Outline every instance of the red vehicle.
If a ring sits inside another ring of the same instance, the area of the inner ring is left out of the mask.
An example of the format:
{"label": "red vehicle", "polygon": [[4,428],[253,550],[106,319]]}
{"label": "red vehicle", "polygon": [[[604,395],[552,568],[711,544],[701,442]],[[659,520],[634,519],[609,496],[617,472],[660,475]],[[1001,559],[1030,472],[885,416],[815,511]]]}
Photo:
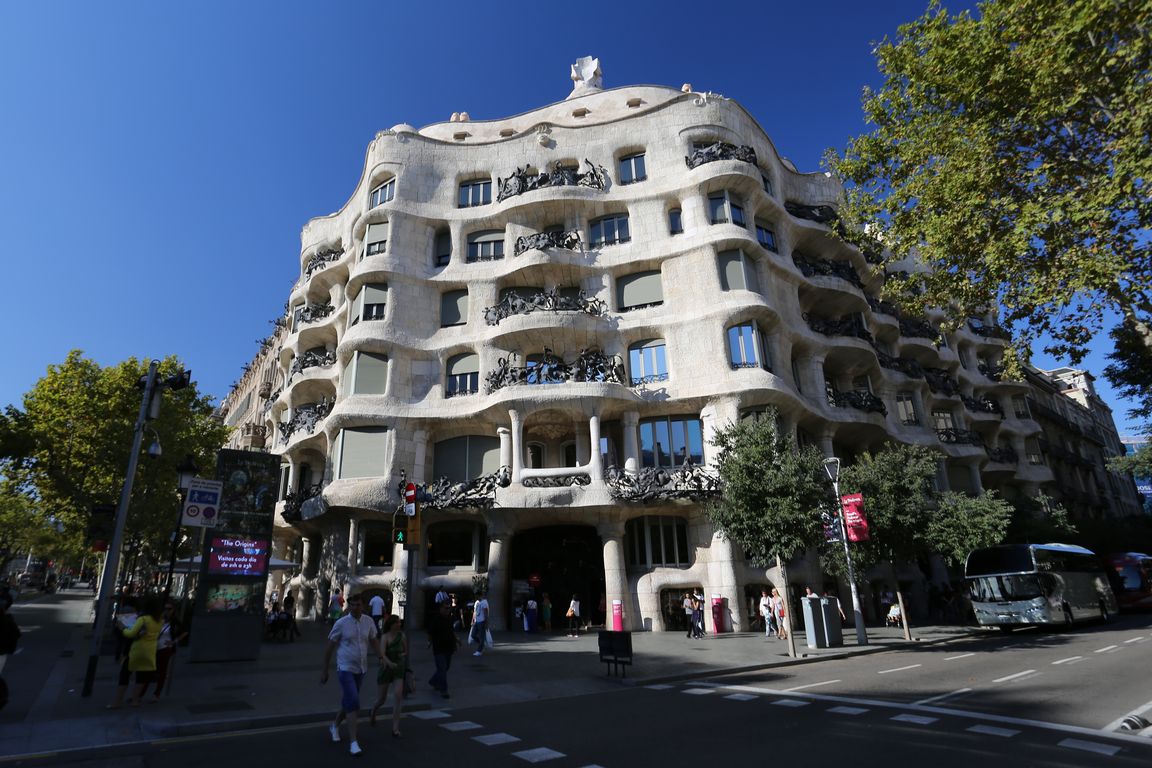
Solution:
{"label": "red vehicle", "polygon": [[1121,610],[1152,610],[1152,556],[1142,553],[1130,552],[1111,555],[1108,559],[1110,566],[1115,570],[1116,578],[1112,583]]}

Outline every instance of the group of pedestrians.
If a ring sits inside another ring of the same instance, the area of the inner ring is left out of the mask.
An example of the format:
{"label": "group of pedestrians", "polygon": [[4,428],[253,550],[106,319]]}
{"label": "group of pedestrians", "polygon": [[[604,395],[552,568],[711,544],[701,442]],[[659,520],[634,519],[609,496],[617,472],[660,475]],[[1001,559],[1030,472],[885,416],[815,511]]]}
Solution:
{"label": "group of pedestrians", "polygon": [[688,621],[688,629],[686,637],[692,639],[699,639],[706,636],[703,620],[703,611],[704,599],[702,594],[689,591],[684,593],[682,604],[683,609]]}
{"label": "group of pedestrians", "polygon": [[107,708],[116,709],[122,706],[134,674],[136,686],[129,702],[131,706],[139,706],[150,686],[155,686],[150,702],[158,702],[167,682],[178,645],[187,637],[187,633],[177,619],[175,602],[156,596],[147,596],[141,601],[139,614],[126,613],[117,619],[117,626],[124,640],[129,642],[126,652],[122,654],[117,691]]}
{"label": "group of pedestrians", "polygon": [[777,588],[772,588],[770,594],[768,589],[762,589],[758,607],[765,626],[765,637],[775,637],[779,639],[787,639],[787,633],[784,620],[786,611],[785,603]]}

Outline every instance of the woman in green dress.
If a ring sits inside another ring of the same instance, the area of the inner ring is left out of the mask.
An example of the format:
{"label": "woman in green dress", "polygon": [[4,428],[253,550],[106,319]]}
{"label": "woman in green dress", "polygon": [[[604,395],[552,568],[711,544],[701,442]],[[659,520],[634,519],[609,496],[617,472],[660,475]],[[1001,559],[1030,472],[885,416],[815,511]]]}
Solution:
{"label": "woman in green dress", "polygon": [[378,710],[385,705],[390,688],[393,694],[392,735],[397,738],[401,737],[399,722],[402,704],[404,679],[407,668],[408,647],[406,637],[402,631],[399,617],[394,614],[387,617],[383,624],[380,644],[384,652],[377,678],[379,686],[378,700],[371,709],[370,724],[375,727]]}

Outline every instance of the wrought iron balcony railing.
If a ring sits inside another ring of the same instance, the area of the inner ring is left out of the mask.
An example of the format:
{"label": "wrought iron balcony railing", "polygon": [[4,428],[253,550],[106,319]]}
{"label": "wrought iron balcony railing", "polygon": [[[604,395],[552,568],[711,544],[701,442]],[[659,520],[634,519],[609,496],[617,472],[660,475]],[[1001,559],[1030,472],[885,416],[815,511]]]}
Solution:
{"label": "wrought iron balcony railing", "polygon": [[591,482],[591,477],[585,472],[576,472],[559,476],[533,477],[522,478],[521,484],[527,488],[556,488],[576,486],[588,486]]}
{"label": "wrought iron balcony railing", "polygon": [[543,250],[551,248],[565,249],[575,251],[583,251],[583,245],[579,230],[569,230],[567,231],[553,231],[543,232],[518,237],[515,243],[514,255],[518,256],[529,250]]}
{"label": "wrought iron balcony railing", "polygon": [[960,394],[959,382],[946,370],[940,368],[924,367],[925,378],[930,388],[934,393],[948,395],[956,395]]}
{"label": "wrought iron balcony railing", "polygon": [[285,495],[282,517],[285,521],[290,523],[303,521],[302,508],[305,502],[320,496],[324,487],[320,482],[313,485],[302,488],[295,492],[290,492]]}
{"label": "wrought iron balcony railing", "polygon": [[281,442],[287,442],[293,434],[299,431],[311,434],[319,423],[331,412],[334,403],[326,400],[317,403],[302,405],[295,409],[290,420],[277,426],[281,436]]}
{"label": "wrought iron balcony railing", "polygon": [[329,316],[335,310],[334,306],[326,302],[321,304],[307,304],[299,308],[297,317],[299,324],[305,324],[317,322]]}
{"label": "wrought iron balcony railing", "polygon": [[978,371],[988,379],[998,382],[1002,380],[1004,370],[1002,366],[988,363],[980,362],[977,366]]}
{"label": "wrought iron balcony railing", "polygon": [[640,377],[631,377],[630,382],[631,386],[636,387],[660,382],[669,381],[669,374],[665,372],[666,373],[652,374]]}
{"label": "wrought iron balcony railing", "polygon": [[1003,446],[992,448],[986,448],[990,461],[995,463],[1014,464],[1018,464],[1019,460],[1019,456],[1013,448],[1009,446]]}
{"label": "wrought iron balcony railing", "polygon": [[936,432],[940,441],[947,444],[984,446],[984,440],[978,433],[972,430],[957,428],[938,428]]}
{"label": "wrought iron balcony railing", "polygon": [[831,225],[838,221],[839,216],[835,208],[829,205],[810,205],[787,201],[784,206],[788,213],[797,218],[803,219],[826,225]]}
{"label": "wrought iron balcony railing", "polygon": [[992,398],[985,397],[981,398],[977,398],[961,395],[961,399],[968,410],[975,413],[986,413],[998,415],[1004,419],[1004,412],[1000,403]]}
{"label": "wrought iron balcony railing", "polygon": [[[431,484],[416,484],[416,498],[425,508],[444,509],[463,509],[468,508],[487,509],[492,507],[495,502],[495,493],[497,488],[507,488],[511,482],[511,467],[504,465],[489,475],[484,475],[461,482],[456,482],[442,476]],[[403,499],[407,485],[406,473],[402,469],[398,492]]]}
{"label": "wrought iron balcony railing", "polygon": [[721,478],[689,460],[679,467],[643,467],[634,475],[614,466],[607,468],[604,479],[611,496],[618,500],[632,502],[645,502],[674,499],[684,499],[701,500],[717,496],[722,492]]}
{"label": "wrought iron balcony railing", "polygon": [[940,337],[939,331],[926,320],[921,318],[900,318],[899,322],[901,333],[906,336],[931,339],[934,342],[939,343]]}
{"label": "wrought iron balcony railing", "polygon": [[869,306],[874,313],[883,314],[899,319],[900,315],[899,307],[893,303],[881,300],[867,293],[865,297]]}
{"label": "wrought iron balcony railing", "polygon": [[743,145],[739,146],[724,142],[719,142],[694,150],[690,155],[685,157],[686,164],[689,169],[693,169],[708,163],[724,160],[736,160],[746,162],[754,165],[758,162],[755,151],[751,146]]}
{"label": "wrought iron balcony railing", "polygon": [[863,290],[863,285],[856,270],[849,263],[820,259],[813,259],[794,252],[793,260],[798,269],[807,277],[812,277],[818,275],[822,276],[837,277],[850,283],[859,289]]}
{"label": "wrought iron balcony railing", "polygon": [[864,390],[852,390],[844,392],[830,392],[828,396],[829,404],[836,407],[849,407],[869,413],[877,413],[887,416],[887,410],[882,400],[872,393]]}
{"label": "wrought iron balcony railing", "polygon": [[825,336],[847,336],[859,338],[872,343],[874,339],[859,317],[853,316],[845,318],[831,319],[820,318],[805,313],[804,318],[812,330]]}
{"label": "wrought iron balcony railing", "polygon": [[308,279],[315,273],[323,269],[343,257],[343,252],[338,250],[330,250],[314,254],[308,261],[304,270],[304,279]]}
{"label": "wrought iron balcony railing", "polygon": [[565,295],[553,289],[545,292],[537,292],[527,297],[514,292],[508,294],[495,306],[486,308],[483,312],[488,325],[498,325],[500,321],[514,315],[526,315],[537,311],[560,312],[581,312],[596,317],[602,317],[606,312],[606,305],[602,300],[591,298],[582,290],[575,296]]}
{"label": "wrought iron balcony railing", "polygon": [[289,380],[298,373],[312,367],[328,367],[332,365],[336,362],[336,352],[333,350],[326,350],[322,353],[309,350],[293,360],[289,374]]}
{"label": "wrought iron balcony railing", "polygon": [[876,354],[880,366],[903,374],[911,378],[924,378],[925,374],[924,369],[917,361],[907,358],[893,356],[877,349]]}
{"label": "wrought iron balcony railing", "polygon": [[558,166],[548,171],[538,172],[531,171],[530,166],[516,169],[508,178],[497,178],[497,202],[531,191],[548,187],[575,186],[596,189],[602,191],[606,190],[607,171],[604,167],[595,165],[585,158],[586,171],[582,173],[570,166]]}
{"label": "wrought iron balcony railing", "polygon": [[526,366],[511,366],[508,358],[502,358],[498,361],[496,370],[488,374],[485,383],[487,394],[507,386],[531,384],[552,384],[568,382],[602,382],[622,384],[627,383],[621,358],[615,355],[607,355],[595,350],[583,349],[572,363],[568,363],[545,347],[542,359]]}
{"label": "wrought iron balcony railing", "polygon": [[973,333],[984,338],[993,338],[1010,341],[1012,337],[1007,330],[997,325],[990,325],[969,319],[968,326]]}

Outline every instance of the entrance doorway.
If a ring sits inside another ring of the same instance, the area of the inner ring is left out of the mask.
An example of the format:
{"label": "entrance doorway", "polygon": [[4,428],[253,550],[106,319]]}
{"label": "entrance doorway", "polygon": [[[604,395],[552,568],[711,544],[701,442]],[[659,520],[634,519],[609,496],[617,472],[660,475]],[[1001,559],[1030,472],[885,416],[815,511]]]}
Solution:
{"label": "entrance doorway", "polygon": [[604,610],[601,604],[605,594],[604,568],[601,540],[594,527],[571,525],[542,527],[519,532],[513,537],[509,559],[508,621],[511,628],[522,628],[522,620],[516,618],[516,606],[523,606],[530,596],[542,605],[542,596],[547,593],[552,604],[552,626],[554,631],[567,628],[566,612],[573,594],[579,595],[582,624],[603,624]]}

